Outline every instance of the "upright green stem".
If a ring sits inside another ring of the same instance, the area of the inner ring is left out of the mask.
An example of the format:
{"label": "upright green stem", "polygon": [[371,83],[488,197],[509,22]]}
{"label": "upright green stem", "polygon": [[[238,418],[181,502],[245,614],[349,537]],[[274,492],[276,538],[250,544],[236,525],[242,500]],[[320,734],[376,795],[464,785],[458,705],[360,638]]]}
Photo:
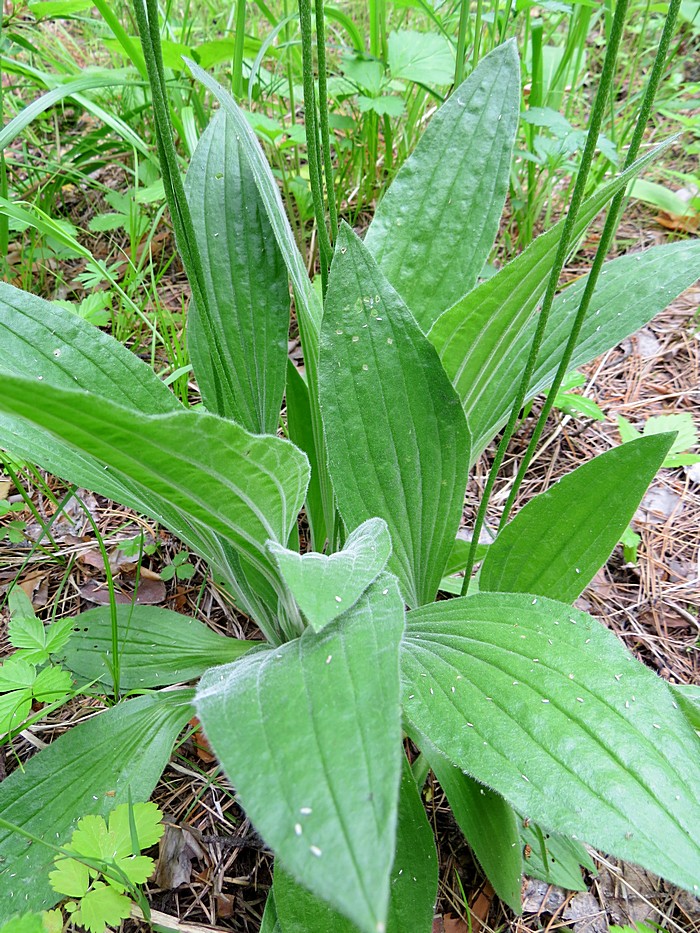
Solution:
{"label": "upright green stem", "polygon": [[[2,256],[2,265],[4,272],[9,272],[8,262],[9,240],[9,218],[4,213],[0,218],[0,256]],[[7,174],[4,147],[0,152],[0,196],[7,200],[8,194]],[[4,94],[2,82],[3,74],[1,66],[0,69],[0,125],[4,126],[5,122],[4,117]],[[0,10],[0,44],[2,39],[3,16]]]}
{"label": "upright green stem", "polygon": [[[288,21],[285,30],[285,42],[288,48],[286,59],[286,72],[288,89],[290,106],[290,115],[292,127],[296,122],[296,106],[294,84],[294,77],[292,65],[292,56],[289,51],[291,42],[291,35]],[[295,167],[297,174],[299,174],[299,148],[297,144],[294,148]],[[283,7],[285,21],[288,20],[288,0],[284,0]]]}
{"label": "upright green stem", "polygon": [[246,0],[237,0],[236,7],[234,42],[234,50],[232,68],[232,90],[234,96],[239,102],[243,94],[243,76],[242,72],[244,52],[246,14]]}
{"label": "upright green stem", "polygon": [[482,29],[483,5],[483,0],[477,0],[476,19],[474,33],[473,53],[472,62],[472,68],[475,69],[479,61]]}
{"label": "upright green stem", "polygon": [[507,425],[498,447],[482,497],[474,528],[462,591],[466,595],[475,560],[476,551],[493,487],[528,391],[544,336],[560,275],[567,257],[573,230],[584,194],[587,180],[597,145],[598,137],[615,69],[615,64],[630,0],[618,0],[611,29],[602,71],[589,125],[586,142],[560,241],[551,271],[531,348]]}
{"label": "upright green stem", "polygon": [[[615,234],[626,193],[623,188],[614,198],[610,206],[603,231],[581,301],[559,366],[523,458],[504,509],[501,526],[505,524],[525,474],[530,464],[556,396],[567,372],[607,254]],[[681,1],[671,0],[654,64],[647,85],[623,169],[627,169],[636,159],[663,72]]]}
{"label": "upright green stem", "polygon": [[202,323],[209,345],[213,348],[212,359],[216,374],[214,407],[217,414],[226,415],[225,387],[228,383],[228,394],[232,395],[234,390],[230,383],[230,376],[221,362],[224,358],[221,348],[220,336],[212,323],[205,277],[190,211],[186,198],[173,138],[162,54],[157,0],[135,0],[134,7],[151,89],[155,120],[156,138],[166,197],[174,228],[176,242],[192,292],[192,297],[200,312]]}
{"label": "upright green stem", "polygon": [[330,135],[328,115],[327,74],[325,44],[325,27],[324,4],[323,0],[315,0],[317,47],[320,132],[323,154],[325,182],[331,232],[331,236],[334,241],[337,237],[338,226],[334,179],[330,143]]}
{"label": "upright green stem", "polygon": [[464,79],[464,66],[467,24],[469,16],[469,0],[461,0],[460,7],[460,15],[459,19],[455,67],[454,86],[456,88],[460,86]]}
{"label": "upright green stem", "polygon": [[332,249],[326,225],[323,198],[319,140],[317,131],[313,58],[313,49],[310,0],[299,0],[299,9],[302,44],[304,101],[305,124],[310,181],[318,234],[322,284],[324,295],[326,289],[328,272],[332,256]]}

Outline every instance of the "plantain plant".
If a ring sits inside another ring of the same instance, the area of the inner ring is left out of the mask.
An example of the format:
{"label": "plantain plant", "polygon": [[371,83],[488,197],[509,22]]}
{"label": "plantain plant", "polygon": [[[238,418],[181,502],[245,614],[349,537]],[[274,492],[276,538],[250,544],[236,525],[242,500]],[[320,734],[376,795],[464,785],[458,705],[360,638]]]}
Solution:
{"label": "plantain plant", "polygon": [[[694,706],[636,660],[604,626],[572,605],[617,543],[673,440],[669,433],[641,437],[587,462],[523,508],[496,536],[464,597],[436,600],[448,577],[469,565],[459,530],[469,469],[509,418],[541,314],[537,313],[566,230],[573,244],[592,220],[661,150],[637,160],[493,277],[480,281],[504,205],[519,107],[519,61],[512,42],[493,50],[441,107],[380,203],[363,241],[345,224],[338,229],[323,302],[307,277],[271,171],[233,98],[194,64],[190,68],[219,102],[182,183],[172,143],[158,53],[156,4],[137,2],[137,13],[155,103],[161,164],[179,246],[192,288],[187,339],[204,409],[187,410],[147,365],[111,338],[64,308],[0,284],[0,443],[13,454],[152,517],[203,558],[266,639],[249,643],[215,634],[199,622],[160,608],[133,605],[93,609],[78,616],[63,660],[79,681],[98,682],[120,702],[69,731],[0,783],[0,919],[56,903],[46,871],[78,815],[105,814],[122,802],[147,800],[193,707],[250,820],[278,858],[264,921],[265,931],[429,932],[437,889],[436,845],[421,802],[419,774],[432,767],[472,848],[500,897],[518,913],[524,848],[528,873],[575,888],[583,885],[579,865],[593,868],[583,841],[649,869],[693,892],[700,876],[700,807],[695,790],[700,754],[691,716]],[[700,243],[680,241],[606,263],[567,368],[589,361],[647,322],[700,274]],[[525,402],[552,385],[588,280],[581,279],[552,302],[524,393]],[[287,359],[291,283],[304,369]],[[422,753],[412,768],[401,744],[407,735]],[[299,552],[299,516],[313,549]]]}

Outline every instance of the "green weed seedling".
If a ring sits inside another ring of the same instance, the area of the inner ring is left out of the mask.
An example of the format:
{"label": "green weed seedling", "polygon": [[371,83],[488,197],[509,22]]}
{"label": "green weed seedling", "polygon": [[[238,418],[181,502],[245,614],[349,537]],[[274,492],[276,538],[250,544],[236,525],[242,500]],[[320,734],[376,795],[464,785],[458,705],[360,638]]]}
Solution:
{"label": "green weed seedling", "polygon": [[[127,800],[147,801],[193,708],[247,815],[277,858],[263,931],[428,933],[438,886],[436,847],[420,794],[428,766],[437,775],[461,828],[501,900],[519,913],[524,845],[532,850],[527,873],[575,888],[592,865],[582,841],[636,863],[694,892],[700,875],[700,805],[694,792],[699,764],[696,697],[672,688],[632,656],[614,634],[573,604],[609,556],[674,442],[672,433],[642,435],[578,467],[511,517],[509,502],[485,552],[477,552],[489,495],[482,500],[470,543],[457,541],[470,468],[505,425],[493,477],[524,405],[545,390],[545,417],[569,373],[636,331],[699,276],[698,241],[667,244],[602,265],[626,187],[665,147],[636,160],[642,130],[634,136],[626,164],[587,200],[584,194],[624,23],[626,0],[617,2],[589,130],[567,217],[485,281],[478,281],[497,235],[508,186],[520,104],[520,65],[513,42],[497,45],[435,113],[414,151],[388,188],[363,239],[333,217],[333,172],[323,111],[314,109],[313,38],[308,1],[301,3],[309,171],[321,256],[321,289],[313,287],[283,206],[277,183],[248,121],[231,96],[198,65],[187,65],[218,106],[194,150],[184,184],[172,137],[155,0],[136,0],[136,17],[152,91],[164,187],[192,294],[187,316],[188,348],[203,407],[188,410],[145,362],[87,321],[25,292],[0,284],[0,445],[68,480],[135,509],[174,532],[186,553],[198,555],[265,637],[256,643],[224,637],[193,619],[153,606],[99,607],[77,617],[64,662],[78,676],[111,685],[106,668],[118,660],[118,689],[140,693],[73,727],[0,783],[0,919],[53,905],[59,895],[42,877],[52,855],[26,837],[70,843],[77,816],[101,821]],[[573,245],[607,204],[611,205],[592,273],[557,295],[557,278]],[[670,13],[641,114],[648,115],[675,19]],[[304,370],[288,359],[291,284]],[[437,600],[438,588],[461,572],[460,597]],[[422,754],[414,775],[402,742],[408,734]],[[299,552],[299,515],[310,550]],[[371,32],[381,47],[381,15]]]}
{"label": "green weed seedling", "polygon": [[154,860],[139,853],[156,843],[163,834],[162,814],[153,803],[137,803],[132,806],[125,804],[117,806],[106,821],[102,816],[92,815],[84,817],[77,822],[70,841],[63,847],[65,851],[76,854],[74,859],[61,853],[54,858],[55,868],[49,875],[50,885],[57,894],[70,898],[64,906],[72,921],[92,933],[103,933],[108,925],[112,926],[129,917],[136,888],[148,880],[154,869]]}
{"label": "green weed seedling", "polygon": [[14,651],[0,666],[0,734],[8,733],[16,729],[30,714],[33,703],[60,704],[72,695],[72,680],[70,672],[50,663],[51,657],[66,645],[73,626],[73,619],[66,618],[47,626],[36,617],[30,600],[19,586],[13,586],[8,599],[10,618],[8,633],[9,641]]}
{"label": "green weed seedling", "polygon": [[180,551],[172,558],[171,562],[165,565],[162,570],[160,575],[162,580],[167,581],[174,578],[178,580],[186,580],[191,579],[195,571],[195,567],[189,560],[189,553],[186,551]]}

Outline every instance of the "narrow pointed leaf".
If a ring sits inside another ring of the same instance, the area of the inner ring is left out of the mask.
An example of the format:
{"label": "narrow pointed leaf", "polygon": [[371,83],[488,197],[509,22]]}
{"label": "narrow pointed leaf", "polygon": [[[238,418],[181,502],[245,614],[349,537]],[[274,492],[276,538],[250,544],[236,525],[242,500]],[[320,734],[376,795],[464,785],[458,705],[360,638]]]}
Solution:
{"label": "narrow pointed leaf", "polygon": [[520,103],[520,69],[515,42],[506,42],[487,55],[431,119],[411,156],[402,166],[378,206],[364,242],[388,280],[408,305],[422,328],[427,331],[440,314],[473,288],[493,245],[506,195]]}
{"label": "narrow pointed leaf", "polygon": [[211,354],[219,351],[234,394],[225,398],[225,414],[255,434],[276,434],[285,383],[289,321],[289,292],[287,271],[249,165],[232,122],[225,111],[218,111],[201,137],[191,161],[186,178],[186,192],[201,258],[216,346],[209,346],[197,306],[188,309],[188,343],[194,370],[206,404],[214,396]]}
{"label": "narrow pointed leaf", "polygon": [[[118,605],[116,609],[118,630],[120,686],[126,690],[150,688],[186,682],[199,677],[210,667],[236,659],[257,644],[219,635],[197,620],[156,606],[134,605]],[[63,652],[63,663],[72,671],[87,681],[97,681],[108,686],[112,684],[112,628],[111,607],[103,606],[84,612],[75,617],[73,633]]]}
{"label": "narrow pointed leaf", "polygon": [[260,933],[284,933],[278,919],[274,895],[274,889],[270,888],[265,906]]}
{"label": "narrow pointed leaf", "polygon": [[386,523],[380,519],[370,519],[353,531],[346,541],[342,551],[329,555],[311,552],[302,555],[272,542],[267,546],[280,570],[282,576],[312,628],[318,632],[335,618],[352,607],[384,568],[391,553],[391,541]]}
{"label": "narrow pointed leaf", "polygon": [[435,352],[395,290],[386,281],[367,250],[346,225],[340,233],[331,271],[323,325],[320,364],[320,399],[326,434],[330,471],[340,512],[347,526],[353,528],[368,518],[379,516],[388,523],[394,550],[388,566],[399,578],[407,602],[414,607],[434,599],[460,523],[469,457],[469,434],[459,402],[446,377]]}
{"label": "narrow pointed leaf", "polygon": [[[688,240],[658,246],[610,261],[605,266],[597,286],[571,362],[572,369],[589,362],[639,329],[664,309],[682,292],[693,285],[700,275],[700,241]],[[551,383],[568,336],[573,316],[578,308],[587,277],[583,277],[562,292],[555,301],[528,396],[533,397]],[[512,365],[519,366],[529,350],[532,333],[532,323],[513,349]]]}
{"label": "narrow pointed leaf", "polygon": [[521,913],[521,889],[523,865],[517,822],[517,815],[503,797],[476,781],[441,755],[429,742],[421,740],[421,748],[447,797],[455,819],[496,893],[517,915]]}
{"label": "narrow pointed leaf", "polygon": [[[77,818],[92,814],[107,815],[117,804],[148,800],[171,753],[175,739],[192,714],[190,690],[139,697],[122,703],[75,726],[16,770],[0,784],[0,811],[2,819],[58,846],[65,844],[70,838]],[[0,827],[0,851],[4,857],[0,869],[0,921],[6,921],[19,911],[48,909],[61,898],[50,888],[48,876],[56,851]]]}
{"label": "narrow pointed leaf", "polygon": [[633,516],[649,484],[660,467],[675,435],[665,434],[640,439],[608,451],[563,477],[549,489],[532,499],[498,535],[487,551],[480,573],[479,586],[481,591],[532,593],[571,603],[579,596],[608,558]]}
{"label": "narrow pointed leaf", "polygon": [[83,389],[108,398],[117,403],[152,414],[181,410],[182,406],[174,395],[155,374],[151,368],[116,340],[65,308],[15,288],[5,283],[0,283],[0,370],[65,389]]}
{"label": "narrow pointed leaf", "polygon": [[229,92],[225,89],[201,68],[193,62],[185,60],[191,72],[217,99],[233,125],[236,138],[252,172],[271,227],[293,283],[296,299],[296,307],[305,336],[312,344],[304,348],[312,353],[316,348],[322,313],[321,305],[309,279],[303,259],[296,244],[281,198],[278,185],[266,160],[260,145],[242,111],[235,102]]}
{"label": "narrow pointed leaf", "polygon": [[453,763],[501,794],[516,808],[544,826],[585,841],[609,853],[640,864],[679,885],[695,891],[700,875],[700,803],[694,790],[700,761],[700,744],[665,683],[634,659],[613,634],[586,614],[553,600],[516,594],[484,594],[438,603],[409,614],[402,658],[404,713],[411,725]]}
{"label": "narrow pointed leaf", "polygon": [[384,574],[372,585],[353,608],[317,634],[308,628],[300,638],[273,650],[246,655],[234,664],[208,672],[201,681],[195,705],[206,734],[255,826],[280,859],[281,864],[301,884],[325,900],[368,933],[376,933],[386,921],[396,826],[398,793],[401,767],[398,653],[403,627],[403,605],[395,580]]}
{"label": "narrow pointed leaf", "polygon": [[[262,568],[270,566],[264,546],[268,539],[285,541],[302,503],[308,477],[307,458],[290,443],[272,436],[254,436],[234,423],[207,414],[184,411],[161,415],[145,415],[83,392],[69,391],[0,375],[0,410],[45,431],[49,457],[42,465],[78,483],[84,477],[62,469],[63,451],[102,461],[106,481],[91,483],[93,490],[108,495],[114,487],[112,479],[127,493],[118,500],[162,522],[185,540],[196,522],[222,535]],[[14,450],[12,429],[0,431],[0,443]],[[87,478],[97,480],[91,472]]]}
{"label": "narrow pointed leaf", "polygon": [[[399,800],[396,852],[392,869],[390,907],[385,933],[430,933],[438,885],[438,867],[434,836],[409,765],[404,757]],[[274,887],[274,902],[283,933],[357,933],[357,927],[327,904],[296,883],[292,877],[277,862],[275,866]]]}
{"label": "narrow pointed leaf", "polygon": [[399,803],[396,851],[392,872],[391,897],[387,933],[430,933],[438,888],[438,861],[433,830],[428,820],[420,793],[408,763],[404,756]]}
{"label": "narrow pointed leaf", "polygon": [[[508,403],[502,401],[504,391],[513,393],[513,369],[500,361],[509,359],[510,348],[518,339],[543,295],[562,232],[563,220],[537,238],[523,253],[444,312],[429,331],[429,338],[438,351],[444,367],[463,404],[473,437],[472,458],[476,458],[497,431],[498,425],[506,420],[510,409]],[[617,192],[667,147],[668,141],[637,162],[598,191],[582,205],[573,234],[574,240],[580,236],[594,217]],[[494,412],[498,413],[499,420],[494,422]]]}
{"label": "narrow pointed leaf", "polygon": [[312,415],[308,387],[303,377],[293,362],[289,359],[287,373],[286,394],[285,399],[289,437],[295,445],[306,453],[311,467],[311,475],[306,497],[305,508],[313,549],[320,552],[324,549],[327,536],[323,507],[323,500],[319,478],[320,473],[312,422]]}

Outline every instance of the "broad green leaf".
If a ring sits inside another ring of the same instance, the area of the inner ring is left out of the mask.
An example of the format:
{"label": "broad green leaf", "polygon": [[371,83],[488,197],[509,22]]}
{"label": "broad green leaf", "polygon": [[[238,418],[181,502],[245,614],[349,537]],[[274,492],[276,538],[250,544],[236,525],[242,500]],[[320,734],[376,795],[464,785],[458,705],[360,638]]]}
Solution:
{"label": "broad green leaf", "polygon": [[[31,448],[28,455],[49,470],[80,484],[85,477],[93,491],[109,495],[115,484],[124,492],[117,500],[155,518],[188,542],[199,540],[198,525],[222,535],[264,570],[269,566],[264,546],[268,538],[285,542],[302,503],[308,478],[308,463],[304,454],[288,442],[272,436],[254,436],[234,423],[209,414],[183,410],[161,415],[147,415],[84,392],[66,390],[0,375],[0,410],[46,432],[47,458]],[[63,450],[100,461],[108,480],[101,482],[92,470],[77,474],[63,469]],[[15,451],[17,447],[13,433],[0,430],[0,443]]]}
{"label": "broad green leaf", "polygon": [[496,893],[517,915],[521,913],[521,887],[523,866],[516,814],[503,797],[476,781],[440,754],[428,741],[420,739],[421,748],[448,799],[455,819]]}
{"label": "broad green leaf", "polygon": [[519,829],[521,846],[524,852],[524,869],[527,875],[566,889],[583,891],[587,889],[581,873],[581,866],[594,873],[596,869],[587,851],[582,844],[570,838],[544,830],[537,824],[527,820],[521,820]]}
{"label": "broad green leaf", "polygon": [[311,627],[318,632],[335,618],[352,607],[384,568],[391,553],[391,540],[386,523],[380,519],[369,519],[353,531],[347,539],[342,551],[328,555],[312,552],[300,554],[272,542],[267,546],[280,570],[281,575]]}
{"label": "broad green leaf", "polygon": [[638,863],[678,885],[696,891],[700,874],[700,803],[694,790],[700,763],[700,743],[663,682],[630,655],[616,637],[591,617],[562,603],[530,595],[481,593],[477,596],[440,602],[409,614],[402,654],[405,717],[417,732],[427,737],[446,758],[504,796],[512,806],[542,825],[591,844],[618,857]]}
{"label": "broad green leaf", "polygon": [[[191,681],[199,677],[211,666],[234,660],[255,644],[219,635],[197,620],[156,606],[118,605],[116,609],[119,652],[119,686],[126,690],[150,688]],[[112,630],[111,607],[105,606],[83,612],[73,619],[74,630],[62,656],[66,667],[87,681],[98,681],[107,686],[112,685]]]}
{"label": "broad green leaf", "polygon": [[439,316],[472,289],[493,245],[508,188],[511,159],[520,105],[520,70],[515,43],[507,42],[488,54],[432,118],[409,159],[402,166],[378,206],[364,242],[386,277],[407,303],[421,327],[427,332]]}
{"label": "broad green leaf", "polygon": [[510,523],[504,527],[486,553],[481,570],[479,584],[481,591],[530,593],[572,603],[582,592],[608,558],[633,516],[649,484],[660,467],[671,444],[673,435],[665,434],[638,440],[613,449],[582,465],[527,503]]}
{"label": "broad green leaf", "polygon": [[198,306],[188,308],[188,344],[195,373],[206,405],[216,399],[211,356],[218,353],[228,380],[224,414],[255,434],[276,434],[285,383],[289,321],[289,292],[287,271],[264,208],[249,164],[241,150],[241,142],[226,111],[218,111],[200,138],[186,176],[186,192],[201,258],[212,321],[203,321]]}
{"label": "broad green leaf", "polygon": [[[473,436],[472,456],[475,460],[507,418],[510,408],[507,400],[512,398],[517,388],[517,376],[523,369],[512,366],[512,348],[519,340],[529,349],[530,339],[522,335],[544,292],[562,232],[563,220],[537,238],[522,254],[462,298],[440,316],[429,332],[429,338],[438,351],[444,367],[463,404]],[[641,159],[600,189],[582,205],[573,233],[573,241],[582,235],[589,223],[618,191],[668,146],[668,141]],[[612,346],[616,341],[605,341],[604,349]],[[567,337],[572,319],[568,314]],[[575,358],[572,367],[580,364]]]}
{"label": "broad green leaf", "polygon": [[350,529],[377,515],[388,523],[394,550],[388,566],[399,578],[406,601],[414,607],[434,599],[460,523],[469,457],[469,434],[459,402],[442,369],[436,353],[415,322],[405,304],[384,277],[359,239],[345,225],[339,234],[327,292],[320,361],[320,403],[325,427],[330,471],[341,516]]}
{"label": "broad green leaf", "polygon": [[[175,738],[192,714],[190,691],[185,690],[140,697],[120,704],[75,726],[16,770],[0,784],[0,811],[3,820],[58,846],[69,841],[77,818],[93,813],[106,814],[122,802],[148,799],[170,755]],[[36,910],[52,906],[59,898],[48,884],[48,872],[56,851],[8,830],[0,828],[0,851],[5,859],[0,867],[0,921],[5,921],[19,910]]]}
{"label": "broad green leaf", "polygon": [[306,453],[311,467],[311,476],[308,487],[305,505],[306,515],[310,529],[312,546],[317,552],[323,550],[327,536],[323,508],[323,500],[320,486],[318,460],[312,425],[312,415],[307,384],[294,363],[289,359],[287,371],[286,402],[287,424],[290,438],[294,444]]}
{"label": "broad green leaf", "polygon": [[403,605],[395,579],[382,574],[353,607],[318,634],[307,628],[300,638],[275,649],[248,654],[227,667],[213,669],[203,676],[197,695],[197,712],[209,741],[230,778],[250,819],[295,880],[353,920],[364,933],[377,933],[386,922],[389,898],[389,878],[393,859],[401,765],[398,652],[403,629]]}
{"label": "broad green leaf", "polygon": [[331,930],[335,933],[358,933],[358,926],[296,882],[292,876],[285,871],[277,859],[274,869],[274,882],[272,890],[279,926],[283,933],[326,933]]}
{"label": "broad green leaf", "polygon": [[[409,765],[404,756],[399,800],[396,851],[392,868],[390,905],[386,929],[387,933],[430,933],[437,891],[438,868],[433,831],[427,819],[424,807]],[[274,903],[283,933],[356,933],[357,927],[327,904],[317,898],[298,884],[277,862],[275,866],[274,887]]]}
{"label": "broad green leaf", "polygon": [[296,300],[296,309],[305,338],[305,350],[315,357],[322,314],[321,304],[312,286],[285,212],[278,186],[261,148],[243,112],[234,101],[231,94],[194,62],[186,61],[191,72],[219,101],[221,107],[226,113],[232,124],[240,146],[240,152],[244,154],[254,178],[280,251],[287,266],[294,288]]}
{"label": "broad green leaf", "polygon": [[147,364],[113,338],[66,309],[4,283],[0,283],[0,368],[5,372],[31,379],[63,389],[83,389],[107,398],[113,402],[151,414],[182,410],[181,404]]}
{"label": "broad green leaf", "polygon": [[455,60],[453,49],[445,36],[434,32],[423,33],[405,29],[391,31],[388,38],[388,63],[393,78],[410,80],[423,84],[435,84],[442,85],[451,84],[454,78]]}

